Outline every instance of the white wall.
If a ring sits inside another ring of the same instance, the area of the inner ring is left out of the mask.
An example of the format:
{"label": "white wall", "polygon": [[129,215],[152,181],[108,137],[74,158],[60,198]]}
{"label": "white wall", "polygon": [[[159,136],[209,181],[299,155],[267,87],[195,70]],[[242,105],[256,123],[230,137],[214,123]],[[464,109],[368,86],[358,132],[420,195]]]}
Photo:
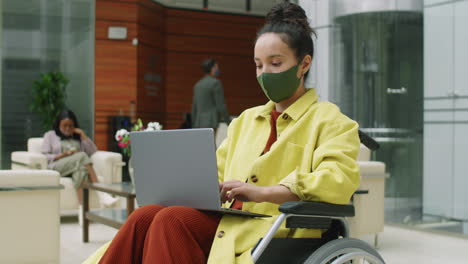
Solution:
{"label": "white wall", "polygon": [[330,73],[331,51],[330,47],[332,34],[332,26],[330,12],[331,1],[327,0],[299,0],[298,3],[306,12],[312,27],[316,32],[317,37],[314,41],[315,48],[312,68],[306,81],[306,87],[315,87],[321,100],[329,100],[330,90]]}
{"label": "white wall", "polygon": [[424,13],[424,179],[423,210],[425,214],[443,216],[468,221],[468,194],[465,189],[468,184],[468,164],[466,160],[468,153],[468,140],[466,136],[468,132],[468,68],[468,29],[468,0],[425,0]]}

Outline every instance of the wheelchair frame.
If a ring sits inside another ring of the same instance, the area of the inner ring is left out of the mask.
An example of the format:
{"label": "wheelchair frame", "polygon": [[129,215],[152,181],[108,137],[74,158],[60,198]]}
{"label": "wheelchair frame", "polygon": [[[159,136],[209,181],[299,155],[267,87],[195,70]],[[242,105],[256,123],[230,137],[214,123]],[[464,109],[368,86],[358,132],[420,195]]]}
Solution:
{"label": "wheelchair frame", "polygon": [[[317,245],[316,250],[302,250],[301,254],[311,254],[303,263],[303,256],[297,260],[288,261],[288,263],[323,264],[333,264],[354,263],[357,258],[372,264],[385,264],[384,260],[376,250],[361,240],[349,238],[349,228],[347,222],[346,217],[353,217],[355,213],[353,204],[341,205],[320,202],[298,201],[296,202],[287,202],[280,205],[279,210],[281,213],[263,238],[259,242],[252,252],[252,256],[254,263],[271,263],[276,261],[262,261],[262,258],[267,252],[270,245],[277,238],[273,238],[276,233],[282,224],[286,221],[286,227],[291,228],[328,229],[323,235],[321,239],[315,239]],[[379,144],[369,136],[363,132],[359,130],[359,135],[360,141],[370,149],[375,150],[379,148]],[[278,241],[285,245],[293,240]],[[368,193],[364,190],[359,190],[355,194]]]}
{"label": "wheelchair frame", "polygon": [[[336,264],[347,263],[358,258],[363,259],[372,264],[383,264],[385,263],[381,256],[372,248],[364,242],[356,239],[349,239],[349,230],[346,218],[354,216],[354,206],[350,204],[348,205],[340,205],[317,202],[297,201],[299,202],[287,202],[282,204],[279,209],[281,213],[266,234],[252,252],[252,256],[254,263],[258,263],[270,244],[275,239],[274,236],[285,220],[287,227],[294,228],[314,228],[325,229],[326,226],[334,231],[333,238],[316,239],[320,245],[314,252],[312,248],[309,257],[303,262],[300,260],[293,260],[289,263],[306,263],[315,264],[317,260],[317,252],[325,250],[331,246],[326,246],[331,243],[334,247],[338,247],[337,251],[330,256],[320,257],[324,260],[317,263],[323,264],[328,263]],[[354,244],[359,247],[348,247]],[[332,226],[334,221],[335,227]],[[266,261],[260,261],[262,263]]]}

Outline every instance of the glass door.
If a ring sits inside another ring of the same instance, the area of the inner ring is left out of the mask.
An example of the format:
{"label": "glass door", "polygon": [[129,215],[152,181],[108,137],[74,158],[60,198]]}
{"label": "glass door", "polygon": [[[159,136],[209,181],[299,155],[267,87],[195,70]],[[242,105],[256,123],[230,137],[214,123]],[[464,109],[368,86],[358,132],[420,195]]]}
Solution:
{"label": "glass door", "polygon": [[422,66],[422,14],[413,12],[388,11],[382,12],[357,13],[336,18],[335,49],[335,74],[332,99],[341,107],[342,111],[358,122],[361,129],[376,139],[382,147],[372,155],[374,159],[385,162],[389,176],[386,182],[386,214],[387,220],[398,222],[420,217],[421,213],[422,149],[422,111],[423,107]]}
{"label": "glass door", "polygon": [[19,0],[2,0],[1,5],[1,54],[1,88],[0,107],[1,117],[0,121],[1,139],[1,169],[10,168],[10,155],[12,151],[26,150],[27,140],[32,137],[41,137],[46,129],[41,126],[41,120],[38,115],[29,110],[32,98],[31,88],[34,81],[40,79],[40,74],[55,71],[61,71],[70,81],[67,90],[67,107],[73,110],[78,117],[81,128],[85,130],[88,135],[93,136],[94,110],[94,15],[95,1],[91,0],[74,1],[70,0],[43,0],[39,1]]}

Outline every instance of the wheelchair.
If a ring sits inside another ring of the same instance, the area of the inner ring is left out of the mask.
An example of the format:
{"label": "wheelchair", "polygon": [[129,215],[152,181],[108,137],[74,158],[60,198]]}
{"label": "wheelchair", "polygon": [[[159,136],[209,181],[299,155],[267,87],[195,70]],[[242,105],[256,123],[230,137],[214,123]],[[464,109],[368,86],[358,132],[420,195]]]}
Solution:
{"label": "wheelchair", "polygon": [[[333,264],[356,263],[385,264],[384,260],[376,250],[366,243],[357,239],[349,238],[349,231],[345,217],[350,217],[354,216],[354,209],[353,205],[340,205],[317,202],[311,202],[300,201],[296,202],[285,202],[278,208],[281,213],[268,232],[259,242],[252,253],[252,258],[256,264],[274,264],[278,263],[297,264],[301,263],[310,264]],[[287,228],[297,228],[326,229],[327,231],[322,234],[322,238],[273,238],[274,235],[285,220]]]}
{"label": "wheelchair", "polygon": [[[281,213],[267,233],[258,243],[252,252],[252,258],[256,264],[300,264],[340,264],[357,263],[384,264],[385,262],[378,252],[365,242],[357,239],[349,238],[349,230],[345,217],[350,217],[354,216],[354,207],[352,204],[344,205],[331,204],[319,202],[298,201],[296,202],[287,202],[280,205],[279,210]],[[286,222],[286,228],[297,228],[320,229],[327,230],[322,234],[322,238],[273,238],[276,232],[283,223]],[[359,136],[362,143],[372,150],[376,150],[379,146],[374,140],[363,132],[359,131]]]}

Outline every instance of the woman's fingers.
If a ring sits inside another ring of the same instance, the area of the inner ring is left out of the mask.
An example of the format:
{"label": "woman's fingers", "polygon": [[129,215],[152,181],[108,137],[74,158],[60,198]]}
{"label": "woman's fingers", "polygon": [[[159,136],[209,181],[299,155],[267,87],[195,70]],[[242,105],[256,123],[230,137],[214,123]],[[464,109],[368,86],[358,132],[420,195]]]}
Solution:
{"label": "woman's fingers", "polygon": [[248,189],[244,186],[240,186],[242,187],[233,188],[228,194],[228,199],[230,200],[235,199],[243,202],[247,202],[250,201],[250,200],[246,194],[247,190]]}
{"label": "woman's fingers", "polygon": [[227,184],[221,184],[220,187],[220,196],[222,203],[226,202],[227,201],[227,197],[226,195],[229,190],[226,185]]}
{"label": "woman's fingers", "polygon": [[257,203],[265,201],[265,187],[261,187],[245,183],[241,186],[240,187],[234,188],[230,191],[228,195],[228,199],[234,199],[245,202],[257,202]]}
{"label": "woman's fingers", "polygon": [[232,189],[240,186],[243,184],[245,184],[240,181],[236,180],[232,180],[221,183],[220,184],[220,196],[221,200],[223,203],[229,200],[229,201],[233,199],[231,198],[229,198],[228,195]]}
{"label": "woman's fingers", "polygon": [[227,193],[227,198],[228,200],[232,200],[234,197],[238,192],[238,188],[234,188],[230,190],[231,191]]}
{"label": "woman's fingers", "polygon": [[74,133],[80,134],[80,136],[83,132],[84,131],[79,128],[75,128],[74,131]]}

